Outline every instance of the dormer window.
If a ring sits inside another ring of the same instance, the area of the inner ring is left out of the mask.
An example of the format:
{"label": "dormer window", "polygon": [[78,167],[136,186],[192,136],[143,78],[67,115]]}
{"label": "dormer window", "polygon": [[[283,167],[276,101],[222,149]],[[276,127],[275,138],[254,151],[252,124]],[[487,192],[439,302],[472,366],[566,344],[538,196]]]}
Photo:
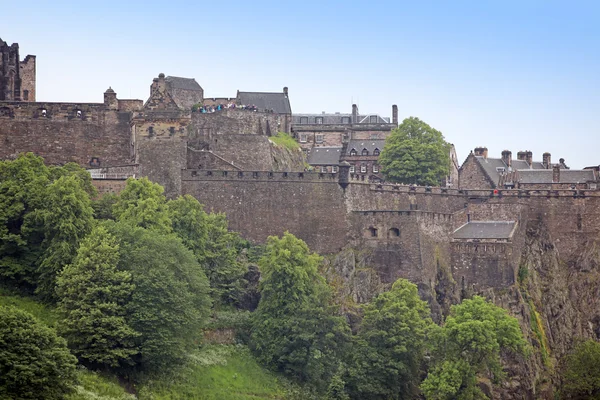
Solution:
{"label": "dormer window", "polygon": [[377,147],[373,152],[374,157],[375,156],[379,156],[380,155],[380,151]]}
{"label": "dormer window", "polygon": [[350,156],[356,156],[357,154],[357,153],[356,149],[352,148],[350,152]]}
{"label": "dormer window", "polygon": [[342,117],[341,122],[343,124],[350,124],[351,119],[349,118],[351,117]]}
{"label": "dormer window", "polygon": [[496,171],[499,173],[505,173],[506,171],[505,167],[496,167]]}
{"label": "dormer window", "polygon": [[300,124],[308,124],[308,117],[300,117]]}
{"label": "dormer window", "polygon": [[315,123],[318,124],[323,124],[323,117],[316,117],[315,119]]}
{"label": "dormer window", "polygon": [[369,154],[368,150],[365,147],[362,151],[361,155],[364,156],[368,156]]}
{"label": "dormer window", "polygon": [[378,116],[374,115],[370,116],[369,119],[370,123],[377,123],[378,121]]}

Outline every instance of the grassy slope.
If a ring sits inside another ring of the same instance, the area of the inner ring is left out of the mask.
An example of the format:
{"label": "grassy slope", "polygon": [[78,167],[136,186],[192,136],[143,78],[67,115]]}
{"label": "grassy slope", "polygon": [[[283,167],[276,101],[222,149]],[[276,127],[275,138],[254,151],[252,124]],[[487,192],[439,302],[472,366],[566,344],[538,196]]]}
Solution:
{"label": "grassy slope", "polygon": [[[146,400],[206,399],[235,400],[285,399],[287,385],[282,379],[260,367],[244,346],[212,345],[205,348],[192,355],[191,365],[178,371],[177,377],[149,382],[139,387],[139,400]],[[78,381],[77,392],[68,397],[68,400],[124,400],[135,399],[135,397],[128,395],[115,377],[97,373],[78,367]],[[51,327],[56,327],[60,317],[55,311],[29,298],[20,296],[0,288],[0,306],[11,305],[29,312]]]}

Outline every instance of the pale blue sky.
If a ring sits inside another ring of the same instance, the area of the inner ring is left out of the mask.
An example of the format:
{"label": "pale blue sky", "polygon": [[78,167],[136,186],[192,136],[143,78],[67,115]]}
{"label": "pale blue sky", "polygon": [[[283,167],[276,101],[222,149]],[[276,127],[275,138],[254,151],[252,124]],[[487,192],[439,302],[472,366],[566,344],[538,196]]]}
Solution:
{"label": "pale blue sky", "polygon": [[160,73],[196,78],[208,97],[234,97],[237,90],[278,91],[288,85],[293,112],[350,112],[352,101],[358,103],[361,112],[391,116],[391,104],[398,104],[400,117],[417,116],[444,133],[447,140],[454,143],[462,161],[475,146],[486,145],[491,155],[499,157],[502,149],[533,151],[535,160],[548,150],[556,161],[562,156],[573,169],[600,164],[600,2],[585,1],[376,1],[365,2],[309,0],[300,2],[219,0],[215,1],[108,1],[96,2],[51,1],[2,4],[3,14],[0,39],[20,44],[21,56],[37,54],[38,101],[102,102],[102,92],[111,85],[120,98],[147,98],[152,79]]}

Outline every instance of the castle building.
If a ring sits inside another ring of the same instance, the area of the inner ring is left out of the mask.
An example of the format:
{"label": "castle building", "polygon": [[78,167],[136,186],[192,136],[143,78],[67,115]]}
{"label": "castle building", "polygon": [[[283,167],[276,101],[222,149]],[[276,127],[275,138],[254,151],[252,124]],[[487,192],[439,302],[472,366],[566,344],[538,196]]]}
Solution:
{"label": "castle building", "polygon": [[21,61],[19,55],[19,46],[16,42],[10,46],[0,38],[0,101],[21,101],[34,102],[36,95],[36,56],[32,55],[27,56]]}

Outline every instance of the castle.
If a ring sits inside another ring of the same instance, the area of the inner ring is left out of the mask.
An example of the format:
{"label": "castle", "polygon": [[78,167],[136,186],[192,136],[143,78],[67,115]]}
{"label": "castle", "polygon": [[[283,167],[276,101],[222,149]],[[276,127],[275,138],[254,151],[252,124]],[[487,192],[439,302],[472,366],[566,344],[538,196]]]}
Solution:
{"label": "castle", "polygon": [[[35,101],[35,57],[29,55],[19,67],[18,46],[2,46],[0,90],[0,159],[9,159],[30,150],[55,165],[73,161],[88,168],[100,192],[120,191],[127,177],[146,176],[164,186],[168,197],[190,194],[211,210],[227,213],[231,228],[253,242],[262,243],[270,235],[279,235],[287,230],[306,241],[312,250],[330,256],[330,264],[347,284],[348,295],[361,303],[402,276],[416,283],[438,317],[453,303],[470,293],[486,293],[519,317],[525,330],[530,328],[531,320],[541,315],[551,349],[561,355],[576,336],[600,338],[600,296],[591,294],[597,291],[595,247],[600,229],[600,192],[598,188],[598,168],[570,171],[563,160],[554,165],[546,152],[541,162],[534,162],[532,152],[518,152],[516,161],[507,149],[500,158],[489,157],[486,147],[477,147],[459,168],[455,152],[451,158],[455,172],[442,187],[419,187],[385,183],[378,179],[377,157],[386,136],[398,124],[397,107],[393,106],[391,120],[375,115],[361,115],[354,106],[351,114],[292,114],[288,88],[279,93],[238,92],[235,97],[206,98],[202,87],[193,79],[160,75],[152,81],[148,101],[122,99],[109,87],[101,103],[48,103]],[[540,360],[516,363],[511,371],[520,386],[520,398],[543,398],[537,376],[548,373]],[[525,302],[519,281],[523,267],[536,274],[537,291]],[[305,153],[276,146],[270,137],[281,130],[294,136]],[[314,171],[304,170],[304,155],[318,168]],[[199,112],[196,104],[213,107],[213,112]],[[590,306],[580,304],[584,294]]]}

